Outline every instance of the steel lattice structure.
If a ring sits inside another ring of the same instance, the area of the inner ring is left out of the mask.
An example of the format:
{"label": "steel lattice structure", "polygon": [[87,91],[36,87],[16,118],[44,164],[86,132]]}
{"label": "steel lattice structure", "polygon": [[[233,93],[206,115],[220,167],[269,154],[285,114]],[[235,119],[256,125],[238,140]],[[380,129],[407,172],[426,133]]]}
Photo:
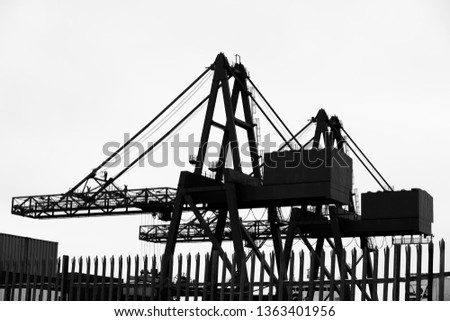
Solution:
{"label": "steel lattice structure", "polygon": [[[245,67],[239,62],[231,65],[221,52],[209,67],[173,101],[119,149],[65,194],[17,197],[12,200],[12,214],[41,219],[52,218],[151,213],[170,223],[140,227],[139,236],[141,240],[166,243],[161,269],[161,280],[169,283],[169,271],[177,242],[211,242],[211,257],[220,257],[230,272],[245,281],[247,277],[245,246],[250,247],[268,274],[273,273],[261,252],[261,241],[272,240],[279,280],[286,280],[288,267],[294,239],[300,238],[318,264],[326,241],[333,249],[339,261],[340,273],[345,279],[349,272],[347,262],[341,262],[343,255],[342,237],[359,237],[363,248],[369,248],[368,237],[392,235],[431,235],[432,199],[425,191],[395,192],[346,131],[337,116],[329,117],[322,108],[296,135],[290,131],[250,78]],[[195,167],[193,172],[181,171],[177,188],[124,189],[116,186],[115,181],[186,122],[205,102],[207,106],[197,156],[190,160]],[[102,169],[111,159],[149,128],[209,72],[214,73],[209,94],[128,166],[111,178],[98,176]],[[355,212],[352,188],[353,162],[344,147],[349,148],[382,188],[383,193],[367,193],[364,197],[368,206],[366,219]],[[255,104],[282,139],[284,143],[278,151],[264,154],[264,160],[259,153],[250,102]],[[213,168],[205,160],[212,128],[219,129],[222,133],[220,152]],[[250,173],[244,173],[238,131],[244,132],[252,167]],[[267,209],[266,220],[242,220],[239,210],[255,208]],[[305,145],[299,143],[297,136],[312,125],[316,125],[314,135]],[[232,241],[235,264],[231,262],[222,245],[223,241]],[[250,83],[269,108],[266,112],[255,99],[249,89]],[[226,119],[216,119],[215,113],[220,95]],[[291,207],[291,212],[288,220],[280,215],[280,207]],[[187,212],[195,218],[187,223],[181,223],[182,216]],[[275,118],[290,137],[285,137],[274,122]],[[214,172],[213,178],[202,175],[205,169]],[[319,264],[314,265],[313,275],[317,276]],[[208,211],[215,214],[208,218],[203,214]],[[317,240],[315,248],[310,241],[311,237]],[[366,289],[359,286],[366,296],[370,296]],[[231,163],[227,164],[227,155],[231,155]],[[236,117],[239,109],[243,118]],[[373,273],[368,266],[369,277]],[[293,141],[298,148],[294,150]]]}

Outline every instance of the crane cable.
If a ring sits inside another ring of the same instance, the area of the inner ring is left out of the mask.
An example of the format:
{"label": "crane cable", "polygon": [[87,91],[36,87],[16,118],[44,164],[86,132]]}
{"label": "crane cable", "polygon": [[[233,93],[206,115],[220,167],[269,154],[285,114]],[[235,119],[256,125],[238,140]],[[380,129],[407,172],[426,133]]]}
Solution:
{"label": "crane cable", "polygon": [[[161,140],[167,140],[173,137],[177,133],[185,126],[187,121],[196,115],[205,104],[206,100],[205,99],[192,110],[179,122],[173,127],[161,138],[140,155],[132,162],[131,166],[127,166],[122,172],[117,175],[116,174],[117,178],[127,171],[132,169],[138,164],[139,160],[143,158],[146,155],[152,153],[157,150],[163,145],[159,144],[163,141]],[[116,180],[116,178],[113,179]]]}
{"label": "crane cable", "polygon": [[[286,142],[287,141],[286,139],[275,124],[273,122],[252,95],[248,95],[265,117],[276,131],[281,138]],[[246,87],[233,71],[234,70],[230,69],[230,72],[235,79],[235,81],[239,83],[244,90],[248,90],[247,85]],[[250,83],[272,110],[273,110],[259,90],[254,84],[248,76],[246,76],[246,79],[248,79]],[[292,134],[284,123],[275,112],[276,117],[280,120],[283,127],[293,136]],[[294,138],[299,145],[301,146],[301,144]]]}
{"label": "crane cable", "polygon": [[[294,135],[294,137],[298,138],[306,132],[310,127],[310,126],[313,122],[313,120],[310,120],[303,128]],[[290,138],[288,141],[283,143],[284,144],[280,146],[282,147],[279,147],[278,151],[282,151],[281,150],[292,142],[293,138]]]}
{"label": "crane cable", "polygon": [[[136,142],[141,143],[145,141],[152,135],[156,132],[166,123],[169,118],[171,118],[177,114],[181,109],[198,91],[206,82],[211,76],[212,74],[211,72],[208,76],[203,78],[202,81],[197,83],[195,88],[187,95],[186,95],[180,103],[166,115],[161,119],[159,123],[155,126],[148,132],[141,137],[141,138]],[[129,155],[130,151],[130,149],[128,149],[124,152],[124,156]]]}
{"label": "crane cable", "polygon": [[209,99],[209,94],[187,114],[168,131],[157,141],[150,146],[142,153],[132,162],[128,165],[121,171],[113,177],[106,181],[104,185],[99,188],[92,197],[94,198],[120,177],[131,168],[133,168],[140,160],[154,149],[164,140],[170,135],[182,124],[188,119]]}
{"label": "crane cable", "polygon": [[[290,137],[291,137],[291,140],[294,140],[300,147],[302,146],[300,143],[286,125],[275,110],[274,109],[267,100],[257,87],[249,77],[247,77],[247,78],[252,86],[256,89],[257,93],[258,93],[265,103],[269,108],[270,111],[275,115],[276,119],[280,122],[284,129],[288,132]],[[258,104],[256,105],[260,108]],[[254,99],[253,96],[252,99]],[[287,141],[285,140],[284,140],[285,142]]]}
{"label": "crane cable", "polygon": [[154,128],[138,140],[140,142],[147,140],[147,138],[159,130],[167,121],[167,120],[171,118],[177,114],[181,109],[198,91],[212,75],[212,73],[209,73],[208,76],[204,77],[201,81],[196,84],[196,86],[188,95],[184,96],[182,101],[180,101],[178,105],[173,109],[162,119],[160,121]]}
{"label": "crane cable", "polygon": [[202,73],[184,90],[168,105],[164,108],[149,122],[142,128],[132,137],[123,145],[99,165],[95,168],[84,178],[73,187],[66,193],[61,197],[72,194],[76,190],[90,178],[94,177],[98,170],[105,166],[107,163],[117,155],[127,146],[143,132],[148,128],[157,120],[168,110],[188,91],[200,80],[210,71],[210,67]]}
{"label": "crane cable", "polygon": [[[348,148],[350,149],[360,162],[374,179],[384,191],[388,191],[387,190],[370,169],[364,162],[361,158],[355,151],[352,146],[345,141]],[[379,172],[376,169],[373,165],[368,159],[365,155],[351,138],[345,130],[341,124],[340,130],[341,129],[348,136],[353,143],[364,156],[366,159],[381,177],[386,182]],[[338,133],[339,133],[339,131],[332,123],[328,121],[328,126],[333,130]],[[388,184],[389,189],[393,192],[393,188]]]}
{"label": "crane cable", "polygon": [[[207,102],[211,95],[209,94],[189,112],[162,137],[145,151],[140,155],[128,166],[118,174],[111,180],[114,181],[127,171],[135,167],[138,161],[144,157],[147,154],[153,151],[153,150],[157,150],[160,146],[159,145],[163,140],[174,135],[185,126],[187,121],[196,115],[199,111],[200,107],[202,107],[205,102]],[[223,85],[219,84],[218,89]]]}
{"label": "crane cable", "polygon": [[[368,158],[362,151],[356,143],[342,126],[341,128],[346,135],[355,146],[357,149],[367,161],[379,176],[391,191],[393,191],[393,189],[391,186],[385,179],[373,164]],[[384,188],[383,188],[384,190],[386,189]],[[352,151],[354,152],[353,149]],[[348,144],[347,145],[348,147]]]}

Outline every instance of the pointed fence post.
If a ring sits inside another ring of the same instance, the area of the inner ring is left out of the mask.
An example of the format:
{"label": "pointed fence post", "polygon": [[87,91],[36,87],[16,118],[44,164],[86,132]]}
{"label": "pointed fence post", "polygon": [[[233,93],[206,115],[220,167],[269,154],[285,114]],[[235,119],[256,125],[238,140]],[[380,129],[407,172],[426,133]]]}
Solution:
{"label": "pointed fence post", "polygon": [[195,265],[195,270],[194,289],[194,301],[198,301],[199,289],[199,285],[200,267],[200,255],[198,252],[195,257],[196,267]]}
{"label": "pointed fence post", "polygon": [[411,275],[411,249],[410,245],[407,245],[405,248],[406,255],[405,264],[405,301],[410,301],[410,291],[411,283],[410,285]]}
{"label": "pointed fence post", "polygon": [[324,281],[325,275],[324,271],[325,265],[325,253],[322,249],[320,256],[320,266],[319,285],[319,301],[324,301]]}
{"label": "pointed fence post", "polygon": [[253,295],[254,283],[255,275],[255,271],[256,257],[255,253],[252,253],[251,258],[250,274],[249,287],[248,291],[249,291],[248,299],[249,301],[253,301],[254,300]]}
{"label": "pointed fence post", "polygon": [[428,282],[427,289],[427,300],[429,301],[433,301],[433,287],[434,279],[433,272],[434,268],[433,264],[434,256],[434,245],[432,241],[428,244],[428,277],[427,284]]}
{"label": "pointed fence post", "polygon": [[93,283],[93,289],[92,300],[100,300],[98,297],[98,293],[99,288],[98,284],[99,278],[98,280],[99,262],[98,257],[97,255],[94,259],[94,265],[93,278],[94,276]]}
{"label": "pointed fence post", "polygon": [[298,290],[298,301],[303,301],[303,295],[304,277],[304,252],[302,249],[299,254],[299,259],[300,263],[299,264],[299,271]]}
{"label": "pointed fence post", "polygon": [[211,279],[210,294],[210,298],[209,298],[211,301],[218,300],[218,285],[219,265],[219,255],[218,251],[214,250],[211,255],[211,263],[212,261],[211,267],[211,271],[210,275]]}
{"label": "pointed fence post", "polygon": [[81,295],[82,273],[83,263],[83,259],[81,256],[78,260],[78,275],[76,289],[77,293],[76,294],[76,301],[81,301]]}
{"label": "pointed fence post", "polygon": [[439,243],[440,256],[440,260],[439,264],[440,264],[439,278],[439,282],[438,289],[439,289],[438,298],[439,301],[444,301],[444,297],[445,277],[445,241],[442,239]]}
{"label": "pointed fence post", "polygon": [[76,267],[76,260],[74,256],[71,261],[71,272],[70,279],[69,292],[69,296],[68,300],[71,301],[75,300],[74,299],[73,297],[74,287],[75,271]]}
{"label": "pointed fence post", "polygon": [[367,274],[368,256],[368,252],[367,247],[364,247],[363,250],[363,257],[362,255],[363,261],[363,270],[361,278],[361,301],[368,301],[366,290],[367,290]]}
{"label": "pointed fence post", "polygon": [[[346,255],[346,251],[344,248],[342,251],[342,256],[340,261],[340,268],[339,270],[341,271],[340,278],[340,300],[342,301],[349,300],[349,293],[346,293],[347,288],[346,281],[347,268]],[[343,274],[343,271],[345,271],[345,274]]]}
{"label": "pointed fence post", "polygon": [[417,263],[416,282],[416,301],[420,301],[422,297],[422,289],[421,282],[422,270],[421,272],[422,267],[421,263],[422,259],[422,247],[420,244],[416,246],[417,250]]}
{"label": "pointed fence post", "polygon": [[333,249],[331,252],[330,278],[330,286],[329,301],[334,301],[335,283],[336,276],[335,272],[336,268],[336,251]]}
{"label": "pointed fence post", "polygon": [[309,301],[313,301],[314,299],[315,286],[314,282],[314,278],[315,262],[316,261],[314,255],[311,251],[309,256],[310,258],[310,267],[308,277],[309,280],[308,285],[308,292],[306,300]]}
{"label": "pointed fence post", "polygon": [[174,258],[172,255],[169,260],[169,271],[168,276],[167,293],[167,297],[164,299],[169,301],[173,300],[172,286],[173,280],[173,274],[174,262]]}
{"label": "pointed fence post", "polygon": [[205,260],[205,264],[203,282],[203,287],[202,300],[204,301],[208,300],[208,296],[209,282],[210,269],[211,267],[209,263],[211,262],[210,254],[208,253],[206,253],[204,258]]}
{"label": "pointed fence post", "polygon": [[101,291],[100,299],[101,301],[105,301],[106,293],[106,265],[107,263],[106,256],[103,256],[101,261],[102,263],[102,267],[101,286]]}
{"label": "pointed fence post", "polygon": [[141,299],[142,301],[146,301],[147,299],[147,279],[149,274],[148,271],[148,256],[146,255],[144,255],[143,260],[143,267],[141,275],[142,277],[142,295]]}
{"label": "pointed fence post", "polygon": [[139,257],[137,254],[135,257],[135,265],[133,291],[133,301],[137,301],[138,300],[139,284],[139,271],[140,273],[139,266]]}
{"label": "pointed fence post", "polygon": [[356,248],[353,248],[351,252],[352,260],[351,274],[350,299],[351,301],[355,301],[356,293],[356,282],[357,256],[357,252]]}
{"label": "pointed fence post", "polygon": [[180,300],[181,296],[182,277],[182,270],[183,262],[183,258],[182,254],[179,254],[178,259],[178,268],[177,277],[176,292],[176,296],[177,300]]}
{"label": "pointed fence post", "polygon": [[189,302],[190,294],[191,274],[191,255],[192,254],[188,253],[187,258],[187,267],[186,274],[185,293],[185,300]]}
{"label": "pointed fence post", "polygon": [[379,252],[378,248],[372,253],[374,253],[373,257],[373,267],[374,265],[373,274],[372,293],[372,300],[374,301],[378,301],[378,272],[379,256]]}
{"label": "pointed fence post", "polygon": [[99,286],[98,285],[98,257],[97,255],[94,259],[94,270],[93,274],[94,278],[94,288],[92,292],[92,300],[98,301],[99,300],[98,295]]}
{"label": "pointed fence post", "polygon": [[239,275],[239,301],[243,301],[244,299],[245,292],[247,288],[248,283],[247,280],[247,275],[246,260],[245,255],[241,257],[240,268],[241,266],[241,272]]}
{"label": "pointed fence post", "polygon": [[225,261],[228,260],[226,253],[225,256],[223,260],[222,261],[222,269],[221,282],[220,297],[220,301],[225,301],[225,297],[226,281],[227,270]]}
{"label": "pointed fence post", "polygon": [[293,288],[294,276],[294,269],[295,263],[294,265],[295,259],[294,252],[291,252],[291,256],[289,266],[289,277],[288,296],[288,301],[292,301]]}
{"label": "pointed fence post", "polygon": [[[259,290],[258,301],[262,301],[263,299],[264,280],[264,268],[263,264],[260,264],[260,271]],[[262,255],[262,262],[265,261],[265,252],[263,252]]]}
{"label": "pointed fence post", "polygon": [[108,301],[113,301],[114,283],[114,277],[115,259],[113,255],[110,259],[110,275],[109,280],[110,278],[109,286],[108,297]]}
{"label": "pointed fence post", "polygon": [[123,267],[123,259],[122,255],[119,256],[118,267],[118,280],[117,291],[117,295],[116,300],[118,301],[122,301],[123,287],[122,288],[123,279],[122,281]]}
{"label": "pointed fence post", "polygon": [[160,272],[158,277],[157,262],[156,264],[157,260],[156,255],[153,255],[152,258],[151,279],[150,283],[151,282],[150,286],[151,288],[150,299],[151,301],[155,300],[160,297],[159,296],[159,292],[161,289],[161,276]]}
{"label": "pointed fence post", "polygon": [[[268,300],[271,301],[273,300],[273,295],[274,283],[273,274],[274,273],[270,273],[269,278],[269,287]],[[275,254],[272,252],[270,255],[270,271],[273,272],[275,269]]]}
{"label": "pointed fence post", "polygon": [[91,258],[88,256],[86,259],[86,277],[84,291],[84,295],[85,295],[84,299],[88,301],[91,301],[91,294],[90,296],[91,290],[91,275],[90,271],[91,265]]}
{"label": "pointed fence post", "polygon": [[394,247],[394,272],[393,293],[393,301],[399,301],[400,297],[400,277],[401,257],[401,245],[397,243]]}
{"label": "pointed fence post", "polygon": [[390,255],[390,251],[389,247],[387,247],[385,248],[384,266],[384,273],[383,292],[383,301],[387,301],[388,299],[389,278],[389,265]]}

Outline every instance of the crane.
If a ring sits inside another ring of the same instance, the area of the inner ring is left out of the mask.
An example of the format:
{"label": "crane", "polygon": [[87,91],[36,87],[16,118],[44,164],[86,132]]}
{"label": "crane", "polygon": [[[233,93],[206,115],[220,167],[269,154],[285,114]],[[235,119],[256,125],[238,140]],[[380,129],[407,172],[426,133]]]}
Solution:
{"label": "crane", "polygon": [[[339,118],[328,114],[322,109],[297,133],[292,133],[249,76],[245,67],[240,61],[230,64],[224,54],[220,53],[211,65],[157,115],[123,145],[66,193],[58,194],[16,197],[12,199],[12,214],[39,219],[152,213],[168,223],[140,227],[139,236],[141,240],[165,243],[165,251],[161,265],[161,280],[167,284],[172,260],[177,242],[209,241],[213,257],[220,257],[229,271],[246,281],[247,276],[244,245],[250,247],[268,274],[273,274],[260,249],[261,241],[272,240],[279,279],[285,281],[294,238],[300,238],[319,263],[325,241],[329,243],[341,261],[343,250],[342,237],[360,237],[363,248],[369,246],[368,238],[373,236],[431,234],[432,212],[432,198],[424,191],[416,189],[409,191],[394,191],[344,128]],[[133,189],[119,187],[116,181],[144,157],[152,152],[175,132],[206,104],[206,108],[198,153],[190,159],[194,172],[181,171],[177,188],[166,187]],[[210,93],[191,109],[172,127],[122,170],[109,178],[105,173],[109,162],[148,130],[158,128],[158,123],[167,119],[180,103],[204,84],[210,75],[212,79]],[[381,187],[382,192],[363,194],[363,214],[356,214],[353,191],[353,161],[346,151],[347,147]],[[258,148],[255,130],[256,124],[252,116],[251,103],[255,105],[284,143],[275,151],[261,154]],[[222,134],[219,154],[213,166],[205,160],[213,128],[218,129]],[[257,208],[266,210],[266,218],[259,220],[242,220],[239,210]],[[242,152],[238,138],[244,136],[252,166],[247,170],[242,164]],[[230,261],[222,245],[223,241],[232,241],[236,265]],[[298,137],[315,124],[314,136],[302,145]],[[218,100],[221,95],[225,119],[217,119]],[[265,104],[264,109],[249,90],[250,84]],[[181,223],[181,218],[187,211],[195,217],[187,223]],[[348,267],[344,262],[340,262],[341,275],[348,276]],[[280,210],[283,206],[291,209],[289,217],[285,219]],[[315,249],[309,239],[317,239]],[[204,175],[205,170],[211,173],[210,178]],[[237,116],[239,108],[244,118]],[[317,276],[319,264],[313,272]]]}

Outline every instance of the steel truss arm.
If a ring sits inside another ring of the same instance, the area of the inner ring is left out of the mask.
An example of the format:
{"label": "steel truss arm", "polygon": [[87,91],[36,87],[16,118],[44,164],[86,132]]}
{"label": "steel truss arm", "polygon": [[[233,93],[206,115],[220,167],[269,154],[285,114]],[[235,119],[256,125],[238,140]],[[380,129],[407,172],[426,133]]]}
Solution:
{"label": "steel truss arm", "polygon": [[[205,234],[202,225],[191,222],[186,224],[180,224],[178,235],[177,242],[201,242],[206,241],[210,238]],[[140,226],[140,240],[158,243],[163,243],[167,242],[169,229],[169,224],[162,224],[160,225],[144,225]],[[272,233],[270,223],[267,221],[262,221],[258,220],[250,221],[246,220],[241,222],[241,227],[247,231],[251,236],[253,240],[265,240],[272,239]],[[232,241],[231,228],[229,222],[226,222],[224,228],[222,241]],[[209,228],[215,233],[217,226],[217,220],[208,220],[206,222]],[[287,222],[285,221],[280,223],[280,232],[282,236],[286,236]]]}
{"label": "steel truss arm", "polygon": [[94,192],[74,193],[68,195],[58,194],[34,196],[14,197],[12,200],[12,213],[21,216],[39,219],[90,216],[114,215],[135,214],[147,213],[162,214],[169,213],[172,209],[177,189],[164,187],[162,188],[151,188],[137,189],[105,190],[94,199],[92,197]]}

